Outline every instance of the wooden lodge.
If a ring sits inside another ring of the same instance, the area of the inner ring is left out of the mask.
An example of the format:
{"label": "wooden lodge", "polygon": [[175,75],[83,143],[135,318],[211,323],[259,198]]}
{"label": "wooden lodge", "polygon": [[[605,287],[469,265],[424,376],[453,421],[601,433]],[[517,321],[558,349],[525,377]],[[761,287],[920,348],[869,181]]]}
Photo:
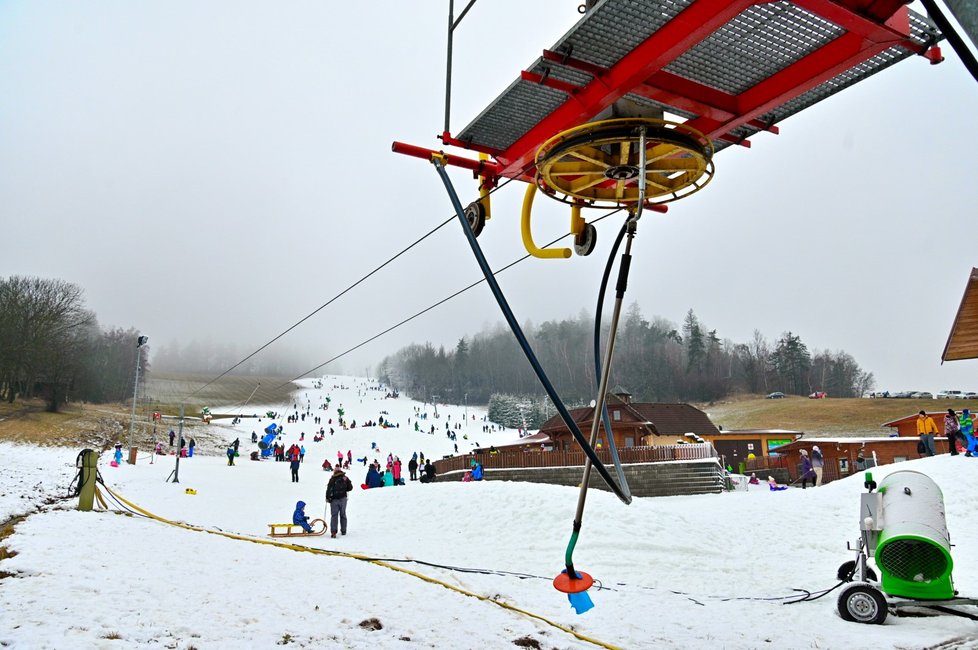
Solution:
{"label": "wooden lodge", "polygon": [[712,443],[721,459],[724,467],[730,467],[734,473],[745,473],[748,462],[778,455],[780,447],[791,443],[805,435],[801,431],[782,429],[745,429],[725,430],[721,429],[715,434],[703,436],[706,442]]}
{"label": "wooden lodge", "polygon": [[[916,440],[918,436],[917,429],[917,423],[918,413],[910,415],[882,424],[881,427],[889,427],[896,430],[895,434],[890,434],[902,437],[911,437]],[[935,422],[938,432],[937,436],[944,436],[944,418],[946,411],[938,412],[927,412],[927,416],[931,417]]]}
{"label": "wooden lodge", "polygon": [[[629,393],[620,388],[616,388],[607,398],[607,408],[616,447],[622,449],[643,446],[647,447],[701,442],[720,433],[704,412],[688,404],[672,403],[633,403]],[[554,450],[566,450],[576,448],[576,444],[570,431],[558,415],[551,418],[541,427],[538,435],[547,435]],[[590,434],[594,412],[592,406],[570,410],[570,414],[586,437]],[[595,448],[600,449],[606,447],[605,432],[601,426]]]}
{"label": "wooden lodge", "polygon": [[[913,437],[898,436],[886,437],[816,437],[800,439],[778,448],[777,456],[747,463],[746,473],[756,472],[763,481],[767,478],[761,474],[769,468],[786,469],[791,482],[799,480],[801,473],[801,449],[805,450],[811,459],[812,447],[818,446],[824,458],[823,483],[852,475],[873,466],[895,463],[922,457],[917,450],[918,438],[915,433]],[[949,453],[946,437],[935,437],[935,447],[938,454]]]}

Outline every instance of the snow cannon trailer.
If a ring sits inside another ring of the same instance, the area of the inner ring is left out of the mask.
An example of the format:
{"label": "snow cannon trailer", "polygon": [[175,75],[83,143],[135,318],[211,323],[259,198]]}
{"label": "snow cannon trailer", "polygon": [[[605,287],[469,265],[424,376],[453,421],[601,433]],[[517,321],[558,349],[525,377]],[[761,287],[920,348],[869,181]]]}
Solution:
{"label": "snow cannon trailer", "polygon": [[[959,610],[954,607],[978,605],[978,599],[957,597],[951,575],[953,566],[942,492],[931,478],[917,471],[904,470],[891,473],[877,486],[870,472],[866,473],[865,487],[868,491],[860,496],[860,537],[857,543],[856,560],[845,563],[838,568],[838,578],[846,583],[838,599],[838,610],[843,619],[859,623],[882,624],[889,612],[898,615],[914,610],[917,615],[929,610],[978,620],[978,615]],[[872,555],[881,578],[867,564]]]}

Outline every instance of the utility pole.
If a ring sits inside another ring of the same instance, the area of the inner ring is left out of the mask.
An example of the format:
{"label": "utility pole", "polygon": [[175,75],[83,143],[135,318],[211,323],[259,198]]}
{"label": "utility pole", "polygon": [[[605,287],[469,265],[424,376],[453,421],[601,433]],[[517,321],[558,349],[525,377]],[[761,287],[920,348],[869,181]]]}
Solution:
{"label": "utility pole", "polygon": [[138,388],[138,383],[141,355],[140,348],[148,342],[148,336],[138,336],[137,340],[135,380],[131,414],[130,428],[128,442],[129,457],[128,462],[135,465],[135,456],[133,444],[133,436],[135,419]]}
{"label": "utility pole", "polygon": [[176,459],[175,468],[170,477],[173,483],[179,483],[178,473],[179,471],[180,458],[183,447],[179,444],[183,439],[183,428],[185,409],[184,404],[181,404],[180,408],[179,431],[177,446],[178,446],[178,450],[176,454]]}

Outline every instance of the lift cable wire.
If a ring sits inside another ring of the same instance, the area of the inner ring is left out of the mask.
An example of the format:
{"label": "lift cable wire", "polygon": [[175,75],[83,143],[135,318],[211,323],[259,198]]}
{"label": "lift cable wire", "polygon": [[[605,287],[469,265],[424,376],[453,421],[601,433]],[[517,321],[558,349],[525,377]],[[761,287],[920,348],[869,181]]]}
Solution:
{"label": "lift cable wire", "polygon": [[[222,378],[265,349],[325,308],[419,244],[455,219],[455,215],[452,215],[403,249],[394,255],[317,308],[296,322],[288,328],[236,363],[217,376],[187,395],[187,397],[193,396]],[[487,192],[486,197],[499,190],[518,178],[535,163],[530,163],[519,174],[507,179]]]}
{"label": "lift cable wire", "polygon": [[188,397],[195,395],[228,374],[241,365],[261,352],[322,310],[359,285],[439,230],[453,220],[454,215],[442,222],[362,277],[350,285],[276,336],[205,384],[201,386],[188,395]]}
{"label": "lift cable wire", "polygon": [[[413,320],[486,281],[485,276],[416,313],[404,319],[392,326],[318,365],[277,386],[276,390],[297,380],[308,376],[327,365]],[[491,273],[495,275],[507,270],[531,257],[528,253]],[[595,219],[591,223],[596,223],[621,211],[623,208],[617,208]],[[566,233],[544,245],[544,247],[549,247],[573,234]]]}

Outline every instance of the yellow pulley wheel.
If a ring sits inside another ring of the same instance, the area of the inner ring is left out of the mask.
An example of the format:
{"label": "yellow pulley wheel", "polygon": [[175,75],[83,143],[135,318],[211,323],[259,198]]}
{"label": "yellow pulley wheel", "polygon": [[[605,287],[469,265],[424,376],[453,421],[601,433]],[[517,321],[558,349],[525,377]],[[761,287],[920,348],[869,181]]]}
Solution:
{"label": "yellow pulley wheel", "polygon": [[[714,151],[711,141],[700,132],[681,123],[645,118],[622,118],[589,123],[561,132],[543,144],[536,154],[536,183],[541,190],[552,197],[567,203],[598,207],[613,205],[634,205],[639,199],[639,177],[644,171],[647,203],[666,203],[686,197],[704,187],[712,178],[714,171],[712,160]],[[640,170],[640,127],[645,127],[646,151],[645,170]]]}

